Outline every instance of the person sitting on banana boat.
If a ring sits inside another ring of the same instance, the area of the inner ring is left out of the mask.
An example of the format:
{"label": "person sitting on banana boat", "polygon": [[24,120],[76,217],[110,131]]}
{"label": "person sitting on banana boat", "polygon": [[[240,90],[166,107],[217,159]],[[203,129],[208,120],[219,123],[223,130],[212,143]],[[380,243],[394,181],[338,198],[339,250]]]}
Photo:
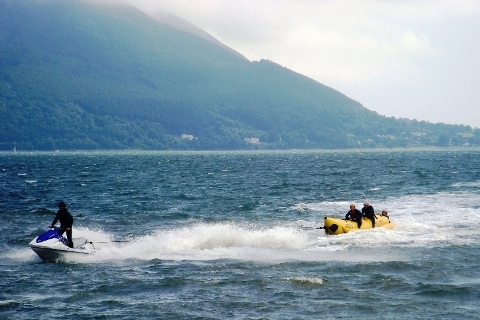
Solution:
{"label": "person sitting on banana boat", "polygon": [[347,213],[345,217],[345,220],[349,220],[357,222],[359,230],[362,224],[362,212],[355,208],[355,204],[353,203],[351,204],[350,205],[350,209]]}
{"label": "person sitting on banana boat", "polygon": [[390,220],[387,209],[383,209],[381,215],[382,216],[383,216],[387,217],[389,222],[390,222]]}
{"label": "person sitting on banana boat", "polygon": [[362,209],[362,213],[363,217],[364,217],[371,220],[372,222],[372,228],[375,228],[375,219],[377,219],[377,217],[375,215],[373,206],[370,205],[368,201],[366,201],[364,202],[364,206]]}

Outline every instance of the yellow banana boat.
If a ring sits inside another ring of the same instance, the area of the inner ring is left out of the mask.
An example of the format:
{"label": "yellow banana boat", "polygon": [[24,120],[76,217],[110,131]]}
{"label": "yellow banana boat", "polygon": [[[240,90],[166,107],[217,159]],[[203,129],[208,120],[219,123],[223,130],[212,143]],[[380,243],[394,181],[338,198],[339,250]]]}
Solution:
{"label": "yellow banana boat", "polygon": [[[351,231],[355,231],[367,229],[372,229],[372,220],[365,218],[362,219],[361,229],[358,228],[358,223],[354,221],[347,220],[334,218],[330,217],[325,217],[324,225],[325,233],[330,235],[347,233]],[[376,215],[375,228],[380,227],[388,229],[395,228],[396,224],[390,222],[388,217],[379,215]]]}

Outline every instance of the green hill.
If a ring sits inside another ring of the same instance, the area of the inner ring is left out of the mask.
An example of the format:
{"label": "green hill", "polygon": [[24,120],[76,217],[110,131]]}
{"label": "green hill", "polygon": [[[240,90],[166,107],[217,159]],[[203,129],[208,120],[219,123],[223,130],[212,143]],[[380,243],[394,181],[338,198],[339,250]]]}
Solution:
{"label": "green hill", "polygon": [[383,147],[480,144],[480,132],[467,126],[454,126],[388,118],[379,115],[335,90],[269,61],[250,62],[238,53],[200,32],[166,24],[126,5],[99,5],[94,2],[75,0],[0,0],[0,150],[10,150],[15,143],[18,149],[37,150],[70,149],[163,149],[334,148]]}

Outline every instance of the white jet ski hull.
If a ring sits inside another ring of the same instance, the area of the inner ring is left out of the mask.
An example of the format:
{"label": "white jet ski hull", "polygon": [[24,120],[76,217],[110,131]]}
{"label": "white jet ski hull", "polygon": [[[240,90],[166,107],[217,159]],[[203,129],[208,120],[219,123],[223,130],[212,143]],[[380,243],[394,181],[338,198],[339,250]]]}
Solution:
{"label": "white jet ski hull", "polygon": [[29,244],[29,247],[43,260],[51,262],[67,261],[83,256],[92,254],[97,251],[91,242],[89,242],[84,238],[73,238],[74,248],[71,248],[66,245],[66,239],[58,235],[54,234],[45,240],[45,234],[50,233],[54,233],[54,231],[50,230],[32,240]]}

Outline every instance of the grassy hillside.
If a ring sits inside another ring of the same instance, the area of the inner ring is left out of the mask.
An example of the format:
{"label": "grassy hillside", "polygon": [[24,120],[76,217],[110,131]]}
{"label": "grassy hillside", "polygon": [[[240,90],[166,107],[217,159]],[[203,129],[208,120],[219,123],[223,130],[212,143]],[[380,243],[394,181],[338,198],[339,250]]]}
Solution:
{"label": "grassy hillside", "polygon": [[117,149],[130,148],[153,149],[227,149],[250,148],[336,148],[479,144],[479,133],[466,126],[449,126],[386,118],[368,110],[339,92],[269,61],[250,62],[233,50],[198,35],[172,27],[147,16],[133,7],[116,5],[99,5],[89,1],[39,0],[0,0],[0,149],[9,150],[15,142],[18,149]]}

